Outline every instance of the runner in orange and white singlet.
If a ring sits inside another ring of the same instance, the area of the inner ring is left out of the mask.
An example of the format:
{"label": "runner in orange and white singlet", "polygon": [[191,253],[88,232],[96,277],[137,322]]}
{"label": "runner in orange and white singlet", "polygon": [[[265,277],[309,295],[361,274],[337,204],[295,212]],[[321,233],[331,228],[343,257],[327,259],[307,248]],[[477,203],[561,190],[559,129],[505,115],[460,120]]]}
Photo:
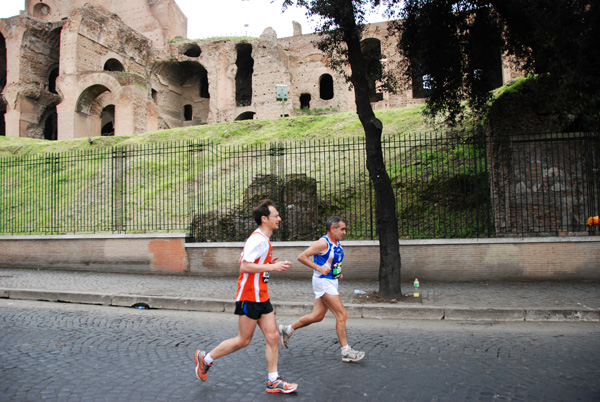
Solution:
{"label": "runner in orange and white singlet", "polygon": [[[240,272],[236,297],[236,302],[242,301],[265,302],[269,300],[268,289],[269,271],[257,273]],[[247,240],[240,260],[240,264],[244,261],[248,261],[257,264],[267,264],[271,263],[272,257],[272,247],[268,237],[267,238],[258,227]]]}
{"label": "runner in orange and white singlet", "polygon": [[235,314],[239,316],[238,323],[238,335],[222,342],[208,353],[197,349],[195,355],[196,377],[206,382],[208,369],[213,365],[214,360],[232,353],[247,346],[251,342],[257,323],[263,333],[266,341],[265,352],[268,370],[267,393],[290,393],[296,391],[297,384],[284,381],[278,372],[279,335],[273,308],[268,293],[268,283],[270,276],[270,272],[284,272],[291,267],[291,262],[287,261],[278,262],[272,255],[272,247],[269,239],[273,232],[279,228],[281,217],[271,200],[263,200],[253,211],[253,215],[258,227],[249,237],[246,242],[239,262],[240,270],[236,300]]}

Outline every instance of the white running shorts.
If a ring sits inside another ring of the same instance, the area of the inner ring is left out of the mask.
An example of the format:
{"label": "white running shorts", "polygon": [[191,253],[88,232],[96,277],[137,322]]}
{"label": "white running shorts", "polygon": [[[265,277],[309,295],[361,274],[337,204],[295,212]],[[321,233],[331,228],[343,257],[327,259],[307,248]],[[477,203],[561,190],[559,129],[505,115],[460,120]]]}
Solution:
{"label": "white running shorts", "polygon": [[318,278],[320,277],[313,276],[312,279],[313,290],[315,294],[316,299],[320,298],[326,293],[332,295],[339,295],[338,290],[338,279]]}

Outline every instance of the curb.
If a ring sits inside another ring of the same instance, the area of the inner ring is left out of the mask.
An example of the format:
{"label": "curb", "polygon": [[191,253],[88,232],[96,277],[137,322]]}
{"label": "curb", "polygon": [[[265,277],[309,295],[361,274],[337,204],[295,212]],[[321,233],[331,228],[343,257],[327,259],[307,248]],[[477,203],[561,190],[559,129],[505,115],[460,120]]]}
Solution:
{"label": "curb", "polygon": [[[480,308],[458,307],[432,307],[417,305],[378,304],[346,304],[346,308],[349,318],[385,319],[396,320],[440,320],[463,321],[526,322],[600,322],[600,310],[588,310],[543,308]],[[123,307],[209,312],[234,312],[235,302],[228,300],[223,300],[192,298],[181,298],[165,296],[117,295],[25,289],[10,289],[0,288],[0,298],[20,300],[58,302]],[[313,304],[295,302],[272,303],[276,313],[285,316],[299,316],[311,313]]]}

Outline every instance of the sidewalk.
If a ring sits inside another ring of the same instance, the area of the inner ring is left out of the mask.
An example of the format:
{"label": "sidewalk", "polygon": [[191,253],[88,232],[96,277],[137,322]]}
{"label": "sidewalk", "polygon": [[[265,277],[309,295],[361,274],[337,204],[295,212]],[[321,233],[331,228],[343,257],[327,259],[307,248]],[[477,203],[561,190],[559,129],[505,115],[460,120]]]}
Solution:
{"label": "sidewalk", "polygon": [[[402,319],[430,319],[504,321],[583,321],[600,322],[600,283],[519,282],[487,283],[429,283],[421,281],[421,299],[393,303],[374,303],[367,300],[368,292],[379,290],[377,281],[342,281],[340,283],[340,293],[351,318]],[[88,272],[12,269],[0,269],[0,298],[52,301],[129,307],[140,305],[151,308],[217,312],[233,312],[237,278],[210,278],[194,276],[117,274]],[[299,316],[312,310],[313,297],[309,273],[306,280],[279,280],[274,273],[269,284],[269,293],[278,315]],[[402,289],[405,294],[412,294],[412,283],[403,283]],[[367,295],[359,297],[354,294],[355,289],[366,291]]]}

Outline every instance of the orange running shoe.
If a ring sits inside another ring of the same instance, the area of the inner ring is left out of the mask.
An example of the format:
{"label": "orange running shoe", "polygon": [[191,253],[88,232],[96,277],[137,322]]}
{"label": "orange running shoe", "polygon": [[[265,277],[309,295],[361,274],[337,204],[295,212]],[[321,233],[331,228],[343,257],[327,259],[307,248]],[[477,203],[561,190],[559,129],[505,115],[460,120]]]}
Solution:
{"label": "orange running shoe", "polygon": [[207,364],[204,359],[205,355],[206,355],[205,351],[197,350],[195,354],[195,361],[196,365],[195,372],[196,376],[199,380],[206,381],[207,379],[207,373],[210,368],[213,364]]}
{"label": "orange running shoe", "polygon": [[276,380],[272,382],[268,380],[266,391],[268,393],[290,393],[295,392],[298,386],[296,383],[289,383],[283,380],[280,375]]}

